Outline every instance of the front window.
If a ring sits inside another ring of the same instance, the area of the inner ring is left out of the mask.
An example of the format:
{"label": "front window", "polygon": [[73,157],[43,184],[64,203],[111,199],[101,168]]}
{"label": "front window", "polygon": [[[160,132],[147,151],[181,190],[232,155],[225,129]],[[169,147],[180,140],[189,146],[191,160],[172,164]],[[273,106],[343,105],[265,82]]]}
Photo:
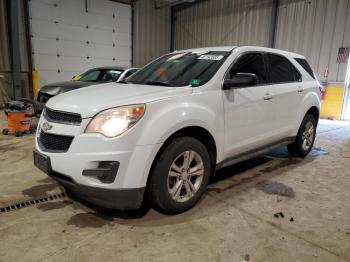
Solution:
{"label": "front window", "polygon": [[99,82],[103,83],[110,82],[116,82],[120,76],[122,74],[123,70],[115,69],[97,69],[93,70],[90,70],[82,74],[78,80],[76,81],[91,82]]}
{"label": "front window", "polygon": [[171,86],[188,86],[186,85],[198,86],[202,85],[209,81],[219,69],[231,52],[213,51],[202,54],[191,52],[184,52],[168,54],[156,60],[131,76],[127,79],[127,83],[156,85]]}
{"label": "front window", "polygon": [[267,76],[264,63],[263,56],[261,53],[250,53],[246,54],[243,54],[237,61],[231,69],[230,71],[230,75],[229,75],[231,79],[238,73],[244,73],[255,74],[257,78],[257,83],[255,84],[266,84],[267,82]]}

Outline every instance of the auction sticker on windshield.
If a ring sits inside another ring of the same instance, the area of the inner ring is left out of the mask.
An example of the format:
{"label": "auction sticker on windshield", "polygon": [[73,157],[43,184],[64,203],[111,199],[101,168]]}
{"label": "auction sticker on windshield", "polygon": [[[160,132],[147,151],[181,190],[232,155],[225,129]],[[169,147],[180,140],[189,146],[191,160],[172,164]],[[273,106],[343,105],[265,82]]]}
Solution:
{"label": "auction sticker on windshield", "polygon": [[219,55],[200,55],[202,56],[198,57],[198,59],[207,60],[216,60],[216,61],[220,60],[225,56]]}

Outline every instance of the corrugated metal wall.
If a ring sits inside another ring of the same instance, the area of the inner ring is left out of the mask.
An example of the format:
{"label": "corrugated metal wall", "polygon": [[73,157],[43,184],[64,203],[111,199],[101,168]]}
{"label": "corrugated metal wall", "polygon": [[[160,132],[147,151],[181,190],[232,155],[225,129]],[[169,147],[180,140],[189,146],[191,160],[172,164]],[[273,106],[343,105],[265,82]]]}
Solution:
{"label": "corrugated metal wall", "polygon": [[155,8],[155,4],[153,0],[139,0],[134,3],[133,34],[133,65],[138,67],[142,66],[161,55],[170,51],[171,27],[171,13],[169,7],[157,9]]}
{"label": "corrugated metal wall", "polygon": [[276,47],[282,49],[296,52],[305,55],[308,59],[311,65],[321,80],[323,80],[323,72],[326,66],[330,67],[328,81],[345,81],[346,63],[340,64],[336,62],[339,47],[350,47],[350,7],[349,0],[297,0],[293,1],[287,0],[281,0],[278,15],[278,25],[276,37]]}
{"label": "corrugated metal wall", "polygon": [[174,33],[174,49],[181,49],[206,46],[227,45],[251,45],[268,46],[270,38],[271,30],[273,4],[273,0],[263,0],[259,1],[253,0],[205,0],[186,8],[182,8],[175,10]]}
{"label": "corrugated metal wall", "polygon": [[[328,82],[345,81],[346,64],[338,64],[336,60],[339,47],[350,47],[350,0],[280,0],[275,41],[275,47],[286,50],[300,53],[306,56],[317,75],[323,80],[324,67],[329,66],[329,73]],[[176,50],[195,47],[221,45],[248,45],[269,46],[271,40],[274,4],[274,0],[201,0],[192,5],[185,7],[174,7],[174,20],[173,24],[174,34],[173,45]],[[170,8],[155,9],[154,0],[140,0],[136,2],[134,16],[134,64],[140,66],[160,55],[169,51],[171,34],[171,18]]]}

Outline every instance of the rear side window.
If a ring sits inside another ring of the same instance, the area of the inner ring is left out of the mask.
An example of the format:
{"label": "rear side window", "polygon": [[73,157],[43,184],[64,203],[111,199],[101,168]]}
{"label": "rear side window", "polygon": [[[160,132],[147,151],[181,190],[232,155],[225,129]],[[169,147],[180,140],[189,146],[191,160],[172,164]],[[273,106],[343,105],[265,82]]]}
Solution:
{"label": "rear side window", "polygon": [[241,56],[238,60],[234,65],[230,71],[230,78],[232,78],[235,74],[240,73],[249,73],[254,74],[257,76],[258,80],[258,84],[263,84],[267,83],[267,77],[264,62],[263,55],[260,53],[249,53]]}
{"label": "rear side window", "polygon": [[270,82],[273,83],[282,83],[295,82],[300,80],[301,79],[301,75],[300,74],[291,62],[286,58],[280,55],[271,54],[267,54],[269,64],[270,72]]}
{"label": "rear side window", "polygon": [[295,58],[295,59],[307,72],[313,79],[316,79],[314,73],[312,69],[306,60],[301,58]]}

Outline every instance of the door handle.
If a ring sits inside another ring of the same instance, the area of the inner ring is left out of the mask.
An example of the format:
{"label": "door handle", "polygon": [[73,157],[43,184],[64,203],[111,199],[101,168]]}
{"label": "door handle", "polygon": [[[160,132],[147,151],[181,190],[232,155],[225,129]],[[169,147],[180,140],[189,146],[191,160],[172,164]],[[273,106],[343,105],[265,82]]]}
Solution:
{"label": "door handle", "polygon": [[269,101],[267,100],[272,100],[273,97],[270,93],[266,93],[264,97],[264,100]]}
{"label": "door handle", "polygon": [[298,89],[298,93],[302,93],[305,89],[304,87],[299,86]]}

